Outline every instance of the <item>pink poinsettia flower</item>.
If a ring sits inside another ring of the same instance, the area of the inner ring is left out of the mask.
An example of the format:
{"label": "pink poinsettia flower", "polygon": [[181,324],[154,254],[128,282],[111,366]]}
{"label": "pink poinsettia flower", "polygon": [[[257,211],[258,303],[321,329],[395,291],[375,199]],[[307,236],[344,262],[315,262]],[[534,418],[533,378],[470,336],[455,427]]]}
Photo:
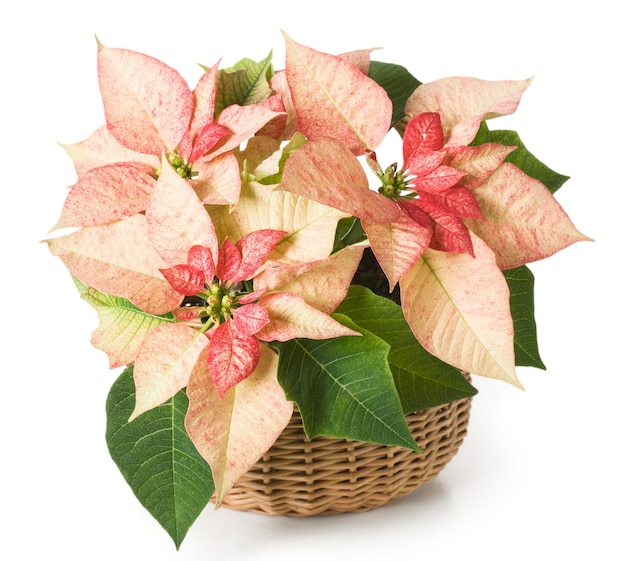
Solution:
{"label": "pink poinsettia flower", "polygon": [[482,220],[483,215],[478,202],[470,190],[479,185],[504,159],[515,148],[492,143],[475,147],[461,146],[444,146],[444,134],[440,113],[429,112],[420,114],[408,121],[403,140],[403,168],[396,172],[396,166],[391,166],[383,172],[375,161],[376,170],[383,183],[379,191],[386,196],[396,201],[406,216],[427,230],[428,247],[443,251],[474,254],[469,230],[463,219]]}
{"label": "pink poinsettia flower", "polygon": [[473,254],[471,238],[463,219],[482,219],[481,211],[470,190],[481,184],[503,161],[514,148],[495,144],[487,144],[477,147],[460,146],[443,148],[443,137],[437,113],[419,115],[411,121],[404,147],[404,165],[399,171],[394,164],[383,171],[372,151],[367,156],[367,162],[383,183],[378,192],[370,190],[368,179],[359,161],[347,147],[334,139],[327,138],[309,142],[294,153],[287,161],[279,189],[301,195],[359,218],[375,255],[392,288],[429,247],[446,251]]}
{"label": "pink poinsettia flower", "polygon": [[187,297],[196,297],[195,302],[202,304],[189,312],[177,313],[180,319],[189,319],[192,313],[205,324],[211,340],[208,356],[208,368],[217,387],[222,395],[231,387],[251,374],[257,365],[260,357],[260,348],[256,333],[269,322],[267,310],[255,302],[259,295],[254,293],[246,293],[243,289],[243,282],[252,278],[259,267],[286,232],[265,230],[253,233],[234,244],[227,238],[220,247],[216,264],[210,251],[204,246],[196,245],[190,248],[187,263],[160,270],[173,289]]}
{"label": "pink poinsettia flower", "polygon": [[98,76],[106,123],[83,142],[64,146],[74,163],[79,180],[71,189],[56,228],[101,225],[145,211],[154,185],[162,167],[161,154],[177,173],[193,186],[200,200],[206,204],[235,205],[239,197],[241,182],[239,165],[232,151],[280,114],[264,104],[226,106],[216,118],[214,114],[216,87],[217,65],[206,70],[193,90],[176,70],[150,56],[124,49],[110,48],[98,43]]}
{"label": "pink poinsettia flower", "polygon": [[383,183],[378,192],[369,189],[369,181],[353,151],[327,129],[327,137],[312,140],[295,151],[286,162],[279,189],[315,200],[359,219],[375,257],[387,277],[391,289],[399,284],[403,313],[418,341],[433,355],[461,369],[519,384],[515,374],[513,331],[508,286],[501,271],[542,259],[583,238],[545,185],[504,160],[514,147],[491,143],[468,147],[483,120],[512,113],[529,81],[486,82],[463,78],[453,78],[418,87],[404,108],[410,121],[404,137],[402,169],[395,164],[383,170],[373,149],[366,152],[366,160]]}
{"label": "pink poinsettia flower", "polygon": [[211,151],[211,158],[233,149],[278,114],[262,105],[237,106],[233,105],[225,108],[216,120],[214,115],[217,65],[207,70],[201,77],[193,92],[178,72],[157,59],[144,54],[124,49],[108,48],[99,43],[98,56],[98,75],[108,132],[126,149],[143,154],[167,154],[171,164],[183,176],[190,177],[191,166]]}
{"label": "pink poinsettia flower", "polygon": [[[212,469],[218,503],[227,491],[268,448],[284,428],[291,416],[293,406],[277,381],[278,356],[266,342],[304,338],[320,340],[360,335],[329,316],[347,293],[365,246],[359,243],[315,262],[276,261],[281,252],[274,247],[292,234],[270,229],[258,229],[248,233],[233,244],[227,237],[220,245],[197,241],[185,252],[186,258],[171,260],[160,271],[166,285],[181,296],[171,311],[176,319],[151,329],[144,338],[134,363],[136,402],[130,420],[165,402],[183,388],[187,388],[189,407],[185,422],[190,437]],[[194,223],[208,214],[202,209],[197,209],[195,218],[186,223]],[[262,418],[262,423],[250,423],[250,419]],[[168,238],[161,241],[166,245],[173,240]]]}
{"label": "pink poinsettia flower", "polygon": [[[260,341],[287,340],[298,337],[326,338],[357,333],[339,324],[329,316],[308,304],[298,295],[281,291],[265,295],[265,289],[254,291],[253,280],[272,251],[287,232],[272,230],[258,230],[245,236],[234,245],[228,238],[222,243],[215,261],[209,249],[200,245],[194,245],[189,250],[187,262],[160,270],[175,291],[186,297],[179,309],[174,312],[179,320],[197,322],[210,339],[207,361],[208,370],[221,396],[252,373],[258,365],[261,354]],[[292,321],[289,317],[302,319],[304,325],[298,325],[298,321]]]}

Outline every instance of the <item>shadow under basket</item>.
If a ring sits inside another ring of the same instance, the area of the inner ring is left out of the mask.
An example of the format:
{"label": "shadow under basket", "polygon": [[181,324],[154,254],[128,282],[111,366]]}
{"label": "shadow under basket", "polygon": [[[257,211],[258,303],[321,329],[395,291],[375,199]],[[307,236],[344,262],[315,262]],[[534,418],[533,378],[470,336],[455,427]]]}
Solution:
{"label": "shadow under basket", "polygon": [[371,510],[410,493],[436,476],[456,454],[467,432],[472,398],[465,398],[451,403],[407,415],[408,428],[424,453],[420,454],[405,448],[323,437],[308,440],[305,435],[300,414],[296,409],[290,422],[270,450],[238,482],[223,499],[222,506],[233,509],[265,514],[299,517]]}

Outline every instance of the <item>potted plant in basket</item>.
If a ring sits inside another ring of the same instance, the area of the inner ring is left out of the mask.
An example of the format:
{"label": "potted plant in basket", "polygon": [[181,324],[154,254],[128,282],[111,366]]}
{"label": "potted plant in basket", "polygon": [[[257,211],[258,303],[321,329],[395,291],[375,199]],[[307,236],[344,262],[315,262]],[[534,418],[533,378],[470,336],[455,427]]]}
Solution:
{"label": "potted plant in basket", "polygon": [[[370,60],[369,49],[333,56],[302,45],[285,35],[285,69],[275,70],[270,56],[260,61],[245,59],[231,68],[204,67],[193,90],[175,70],[148,55],[98,44],[97,67],[106,123],[85,140],[64,146],[78,173],[47,246],[68,268],[82,298],[94,307],[100,319],[91,343],[108,354],[111,368],[125,367],[107,398],[107,440],[112,457],[142,503],[180,545],[190,525],[210,500],[222,505],[296,417],[308,439],[323,437],[400,449],[417,458],[425,445],[410,427],[407,415],[467,401],[476,393],[467,373],[499,379],[520,387],[515,365],[544,368],[538,351],[533,310],[533,276],[525,264],[546,257],[586,237],[579,233],[552,194],[568,179],[544,166],[526,149],[515,132],[489,129],[485,120],[514,112],[530,80],[487,81],[455,77],[422,84],[402,66]],[[388,134],[402,136],[402,149],[395,161],[380,162],[376,151]]]}

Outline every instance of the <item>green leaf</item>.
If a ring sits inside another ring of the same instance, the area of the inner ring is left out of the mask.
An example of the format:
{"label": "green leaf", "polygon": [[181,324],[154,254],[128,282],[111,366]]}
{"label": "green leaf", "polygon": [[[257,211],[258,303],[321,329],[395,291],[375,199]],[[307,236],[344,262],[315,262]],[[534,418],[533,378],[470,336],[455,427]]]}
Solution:
{"label": "green leaf", "polygon": [[385,89],[393,105],[391,129],[405,116],[405,108],[406,102],[409,97],[421,83],[421,82],[411,75],[405,67],[395,64],[377,61],[371,61],[368,76]]}
{"label": "green leaf", "polygon": [[366,329],[390,345],[389,364],[405,413],[416,411],[475,395],[477,391],[458,370],[435,357],[426,351],[415,338],[403,315],[402,310],[396,303],[384,297],[378,296],[365,287],[352,285],[347,296],[338,308],[336,312],[347,315],[361,328]]}
{"label": "green leaf", "polygon": [[337,320],[362,333],[362,336],[349,336],[323,340],[296,339],[278,345],[280,356],[278,371],[278,379],[288,399],[296,402],[300,410],[308,439],[320,436],[342,438],[385,445],[396,445],[419,451],[408,427],[387,361],[389,345],[377,337],[355,325],[345,316],[335,316]]}
{"label": "green leaf", "polygon": [[184,391],[180,391],[166,403],[143,414],[129,424],[128,419],[134,409],[135,395],[132,366],[123,372],[112,387],[106,402],[107,421],[106,438],[111,456],[134,493],[141,503],[169,534],[178,549],[190,527],[208,502],[214,491],[210,467],[199,454],[184,430],[184,422],[188,401]]}
{"label": "green leaf", "polygon": [[333,253],[334,253],[348,246],[364,241],[367,237],[365,234],[359,219],[355,217],[349,217],[338,220],[333,249]]}
{"label": "green leaf", "polygon": [[256,62],[248,58],[243,59],[230,68],[220,70],[217,79],[217,90],[215,100],[215,114],[217,115],[226,107],[232,105],[248,105],[261,103],[271,95],[272,91],[268,81],[273,74],[272,63],[272,51],[263,61]]}
{"label": "green leaf", "polygon": [[534,314],[534,276],[528,267],[522,266],[518,268],[502,271],[510,289],[511,312],[514,324],[514,337],[515,361],[517,366],[530,366],[542,369],[546,368],[540,357],[538,347],[536,326]]}
{"label": "green leaf", "polygon": [[72,279],[75,285],[78,290],[81,297],[84,295],[89,287],[83,283],[78,279],[76,277],[72,275]]}
{"label": "green leaf", "polygon": [[517,150],[513,151],[505,160],[505,161],[513,164],[528,175],[544,183],[551,193],[555,193],[570,177],[555,172],[532,155],[522,142],[517,132],[504,130],[497,130],[493,131],[489,130],[485,122],[483,122],[475,139],[472,143],[474,145],[490,142],[494,142],[508,146],[517,146]]}

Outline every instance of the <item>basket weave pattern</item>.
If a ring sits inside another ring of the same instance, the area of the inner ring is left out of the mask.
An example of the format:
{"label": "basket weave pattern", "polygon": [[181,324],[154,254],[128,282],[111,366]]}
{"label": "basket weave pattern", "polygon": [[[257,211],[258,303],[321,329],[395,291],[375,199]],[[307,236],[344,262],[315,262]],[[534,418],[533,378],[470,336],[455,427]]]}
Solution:
{"label": "basket weave pattern", "polygon": [[420,454],[402,447],[384,446],[368,443],[321,437],[309,441],[305,435],[300,414],[296,409],[290,422],[271,449],[238,482],[224,498],[222,505],[229,508],[265,514],[297,517],[371,510],[410,493],[436,476],[457,452],[467,432],[471,401],[471,397],[408,415],[407,421],[413,437],[425,453]]}

